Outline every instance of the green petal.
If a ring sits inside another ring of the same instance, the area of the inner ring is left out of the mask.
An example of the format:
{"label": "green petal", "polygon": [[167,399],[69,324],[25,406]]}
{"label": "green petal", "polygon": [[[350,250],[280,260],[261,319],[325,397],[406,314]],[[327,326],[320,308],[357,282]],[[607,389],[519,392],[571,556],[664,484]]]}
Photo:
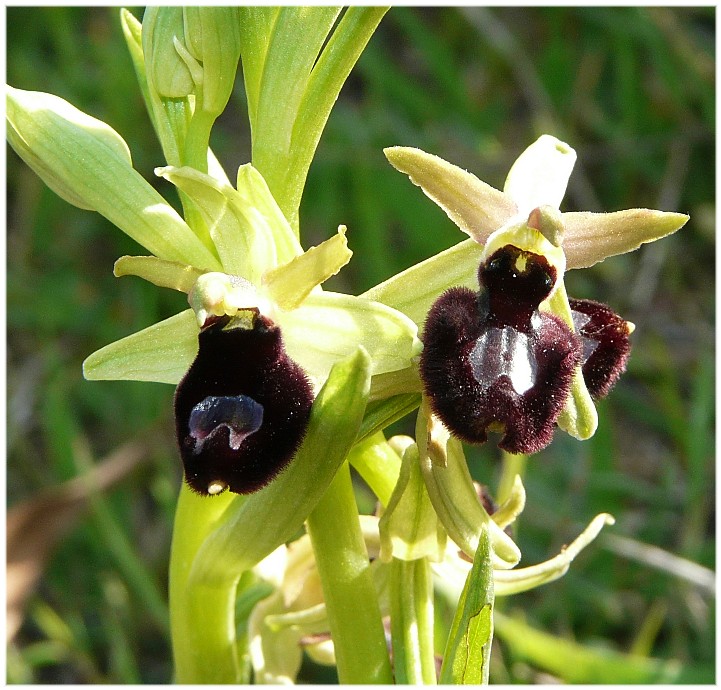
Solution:
{"label": "green petal", "polygon": [[265,180],[259,171],[249,163],[239,167],[237,178],[237,191],[243,201],[244,205],[254,210],[254,217],[263,222],[271,229],[275,242],[278,265],[288,262],[303,251],[297,237],[271,192]]}
{"label": "green petal", "polygon": [[311,295],[296,309],[289,312],[279,312],[277,318],[282,330],[287,351],[310,375],[321,381],[326,378],[334,362],[347,356],[361,344],[371,357],[373,375],[410,367],[413,358],[420,352],[421,344],[416,336],[417,330],[416,325],[401,313],[382,304],[365,299],[326,291]]}
{"label": "green petal", "polygon": [[543,135],[526,149],[514,163],[507,177],[504,188],[505,194],[515,202],[521,215],[526,216],[535,208],[548,205],[558,209],[565,194],[568,182],[576,160],[576,152],[567,144],[549,135]]}
{"label": "green petal", "polygon": [[571,563],[581,550],[593,541],[605,525],[613,525],[615,521],[611,515],[604,513],[596,516],[579,537],[566,547],[554,558],[534,566],[512,570],[494,572],[494,577],[497,595],[507,595],[525,591],[559,578],[566,573]]}
{"label": "green petal", "polygon": [[[598,425],[598,414],[583,377],[581,365],[577,365],[573,375],[569,394],[557,421],[558,426],[572,436],[580,440],[587,440],[594,435]],[[544,302],[550,312],[562,318],[571,329],[575,330],[570,306],[564,283],[561,279],[546,302]]]}
{"label": "green petal", "polygon": [[657,240],[675,232],[685,225],[690,216],[684,214],[645,209],[631,209],[609,213],[571,212],[562,214],[565,230],[563,246],[567,259],[567,269],[588,267],[608,257],[638,249],[641,244]]}
{"label": "green petal", "polygon": [[338,273],[350,260],[352,253],[348,248],[345,234],[346,226],[340,226],[337,235],[308,250],[290,261],[264,274],[262,280],[264,286],[275,303],[282,309],[288,311],[297,308],[311,292],[315,288],[332,276]]}
{"label": "green petal", "polygon": [[401,172],[407,173],[414,184],[421,187],[424,193],[443,209],[451,220],[478,243],[483,244],[489,235],[508,221],[516,212],[516,206],[510,197],[480,180],[470,173],[438,157],[415,148],[403,147],[384,148],[384,152],[390,163]]}
{"label": "green petal", "polygon": [[421,558],[428,558],[435,561],[441,561],[445,550],[445,534],[434,511],[419,468],[418,447],[414,443],[403,452],[400,474],[392,495],[385,511],[380,519],[379,526],[381,542],[381,559],[387,563],[393,558],[410,561]]}
{"label": "green petal", "polygon": [[132,168],[129,151],[123,139],[106,124],[82,112],[62,99],[46,93],[22,91],[8,86],[7,109],[9,142],[32,169],[62,198],[81,208],[97,211],[158,257],[212,270],[220,267],[218,262],[169,204]]}
{"label": "green petal", "polygon": [[420,327],[424,323],[427,312],[438,297],[451,286],[462,285],[478,291],[477,273],[483,249],[476,241],[469,239],[409,268],[363,293],[362,297],[383,303],[404,313]]}
{"label": "green petal", "polygon": [[184,192],[196,203],[207,226],[226,273],[242,277],[258,286],[264,272],[276,266],[278,261],[271,228],[256,208],[249,206],[232,187],[215,178],[189,167],[176,168],[169,166],[156,169],[156,174],[168,180]]}
{"label": "green petal", "polygon": [[177,385],[188,369],[197,354],[198,344],[198,329],[194,312],[189,309],[104,347],[89,356],[82,365],[85,378],[89,380],[128,380],[149,381]]}
{"label": "green petal", "polygon": [[169,288],[188,293],[191,289],[203,271],[194,267],[179,263],[162,260],[151,256],[123,256],[116,261],[114,267],[114,275],[118,277],[133,275],[143,278],[157,286]]}

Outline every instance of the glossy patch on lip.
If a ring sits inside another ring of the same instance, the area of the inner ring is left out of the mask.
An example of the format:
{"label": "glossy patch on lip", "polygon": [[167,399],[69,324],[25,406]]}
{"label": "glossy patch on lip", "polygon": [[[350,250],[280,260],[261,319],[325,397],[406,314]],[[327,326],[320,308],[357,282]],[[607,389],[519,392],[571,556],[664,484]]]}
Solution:
{"label": "glossy patch on lip", "polygon": [[251,493],[265,486],[290,462],[305,435],[313,399],[312,388],[302,368],[287,355],[279,328],[264,316],[257,316],[252,327],[234,327],[229,316],[215,319],[199,333],[199,352],[188,372],[178,386],[175,397],[176,430],[187,483],[196,493],[213,496],[225,489],[241,494]]}
{"label": "glossy patch on lip", "polygon": [[581,341],[561,319],[537,309],[555,285],[556,271],[543,256],[507,244],[493,253],[479,269],[480,293],[464,288],[452,288],[442,295],[428,313],[423,335],[424,346],[420,366],[425,392],[433,411],[453,434],[470,443],[486,442],[488,430],[503,433],[499,446],[511,453],[533,453],[545,447],[552,439],[555,423],[568,395],[573,371],[580,360],[582,349]]}

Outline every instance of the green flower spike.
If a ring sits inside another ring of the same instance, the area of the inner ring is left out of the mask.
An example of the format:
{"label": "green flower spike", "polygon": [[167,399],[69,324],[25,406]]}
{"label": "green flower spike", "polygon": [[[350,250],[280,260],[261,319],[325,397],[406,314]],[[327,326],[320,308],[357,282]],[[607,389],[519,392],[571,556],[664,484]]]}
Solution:
{"label": "green flower spike", "polygon": [[[558,210],[577,156],[571,147],[550,135],[543,135],[520,156],[509,172],[503,191],[496,190],[469,173],[437,157],[412,148],[395,147],[384,150],[391,164],[422,188],[470,238],[446,251],[397,275],[369,291],[366,296],[400,309],[420,325],[433,302],[450,286],[464,286],[477,290],[477,267],[501,247],[511,244],[544,257],[557,274],[552,290],[539,309],[559,316],[571,330],[575,330],[572,312],[563,282],[563,270],[590,266],[607,257],[637,249],[641,244],[659,239],[679,229],[689,220],[687,215],[644,209],[634,209],[602,214],[580,212],[563,213]],[[578,439],[590,438],[597,426],[596,411],[579,364],[574,371],[565,405],[557,420],[559,426]],[[633,324],[626,324],[626,332],[630,333]]]}

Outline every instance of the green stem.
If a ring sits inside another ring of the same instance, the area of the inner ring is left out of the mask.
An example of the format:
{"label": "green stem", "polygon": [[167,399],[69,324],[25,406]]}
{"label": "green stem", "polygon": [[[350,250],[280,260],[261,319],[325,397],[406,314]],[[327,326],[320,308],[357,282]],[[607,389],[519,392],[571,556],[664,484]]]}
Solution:
{"label": "green stem", "polygon": [[326,604],[332,638],[334,643],[339,679],[342,684],[392,684],[392,674],[380,611],[370,569],[370,565],[359,523],[356,503],[348,463],[343,463],[330,486],[309,517],[307,523]]}
{"label": "green stem", "polygon": [[235,605],[237,584],[240,574],[223,581],[213,581],[210,585],[194,583],[189,587],[189,576],[198,549],[233,500],[242,500],[229,493],[210,498],[194,495],[184,483],[180,493],[175,519],[171,551],[169,580],[170,622],[175,671],[175,682],[184,684],[205,683],[241,683],[239,662],[237,657],[235,633]]}
{"label": "green stem", "polygon": [[430,562],[425,558],[408,561],[393,558],[391,565],[391,628],[396,684],[437,684],[434,651],[433,622],[433,588]]}

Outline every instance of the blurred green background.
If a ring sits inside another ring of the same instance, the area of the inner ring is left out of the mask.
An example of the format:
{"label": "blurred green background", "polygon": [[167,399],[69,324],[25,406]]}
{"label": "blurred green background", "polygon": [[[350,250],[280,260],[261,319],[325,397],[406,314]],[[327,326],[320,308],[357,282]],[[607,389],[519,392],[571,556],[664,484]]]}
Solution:
{"label": "blurred green background", "polygon": [[[470,170],[499,188],[512,161],[542,132],[552,133],[575,147],[579,158],[562,210],[607,211],[640,206],[689,213],[692,220],[675,236],[567,277],[569,294],[604,301],[637,325],[629,371],[601,408],[599,432],[582,444],[562,434],[529,463],[526,474],[527,504],[517,535],[527,566],[555,554],[596,512],[610,511],[618,520],[577,560],[563,580],[501,601],[491,680],[497,683],[715,681],[714,560],[715,8],[560,7],[556,8],[399,8],[389,11],[340,95],[316,154],[301,208],[301,236],[305,246],[318,243],[346,223],[354,259],[330,287],[355,294],[464,238],[455,227],[408,179],[388,166],[381,149],[391,145],[417,146]],[[8,506],[35,508],[23,545],[42,572],[26,586],[23,621],[8,648],[9,683],[166,683],[172,676],[164,600],[172,519],[181,473],[174,445],[170,387],[157,384],[83,381],[80,363],[97,348],[184,309],[184,296],[132,278],[114,279],[112,265],[119,255],[147,253],[100,216],[76,209],[58,198],[8,148],[8,322]],[[114,127],[127,140],[137,169],[170,199],[173,191],[151,173],[164,162],[140,97],[115,8],[8,7],[7,76],[14,87],[55,93]],[[230,105],[213,132],[213,148],[230,174],[251,155],[241,77]],[[50,490],[118,451],[127,462],[124,478],[85,502]],[[468,452],[474,477],[495,487],[499,450],[490,446]],[[309,665],[302,678],[313,683],[330,678]],[[554,637],[538,640],[525,625]]]}

